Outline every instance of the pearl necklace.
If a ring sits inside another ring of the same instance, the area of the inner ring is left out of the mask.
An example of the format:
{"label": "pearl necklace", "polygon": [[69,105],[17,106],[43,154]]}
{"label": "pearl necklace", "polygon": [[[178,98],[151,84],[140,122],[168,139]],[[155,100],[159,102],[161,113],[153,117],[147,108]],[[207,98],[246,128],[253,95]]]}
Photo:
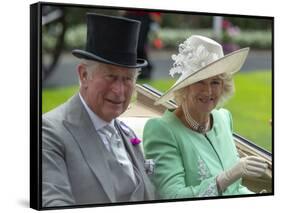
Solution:
{"label": "pearl necklace", "polygon": [[210,119],[208,119],[208,121],[206,125],[205,126],[201,125],[192,118],[187,109],[187,107],[186,103],[182,106],[185,118],[186,121],[192,129],[200,133],[204,134],[208,131],[210,124]]}

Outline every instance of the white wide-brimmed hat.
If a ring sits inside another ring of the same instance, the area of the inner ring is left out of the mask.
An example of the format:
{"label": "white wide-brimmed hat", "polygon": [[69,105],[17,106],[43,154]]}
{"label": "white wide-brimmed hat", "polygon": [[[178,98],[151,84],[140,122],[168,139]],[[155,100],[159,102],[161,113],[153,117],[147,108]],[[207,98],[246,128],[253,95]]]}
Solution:
{"label": "white wide-brimmed hat", "polygon": [[179,45],[179,53],[171,56],[174,61],[173,67],[169,71],[172,77],[177,73],[181,75],[173,86],[156,101],[155,104],[156,105],[166,102],[173,98],[173,94],[175,91],[192,84],[205,79],[224,73],[228,73],[233,74],[241,69],[241,68],[244,63],[249,51],[249,48],[244,48],[230,53],[226,55],[224,55],[222,46],[215,41],[209,38],[202,36],[197,35],[193,35],[187,39]]}

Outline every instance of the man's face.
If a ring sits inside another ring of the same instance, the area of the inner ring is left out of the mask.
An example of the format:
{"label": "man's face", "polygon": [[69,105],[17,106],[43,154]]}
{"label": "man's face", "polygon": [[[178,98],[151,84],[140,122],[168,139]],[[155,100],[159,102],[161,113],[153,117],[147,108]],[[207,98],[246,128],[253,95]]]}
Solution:
{"label": "man's face", "polygon": [[[108,122],[122,114],[127,108],[130,102],[131,97],[134,89],[135,83],[134,77],[135,71],[131,69],[105,64],[99,63],[97,66],[95,71],[91,74],[92,76],[81,82],[83,89],[82,95],[90,109],[95,112],[99,117]],[[91,67],[86,68],[91,70]]]}

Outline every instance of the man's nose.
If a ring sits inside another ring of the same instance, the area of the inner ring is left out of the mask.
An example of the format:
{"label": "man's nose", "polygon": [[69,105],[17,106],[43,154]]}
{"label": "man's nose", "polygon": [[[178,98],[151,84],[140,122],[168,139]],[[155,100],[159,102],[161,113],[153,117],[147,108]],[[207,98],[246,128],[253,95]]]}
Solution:
{"label": "man's nose", "polygon": [[117,78],[117,80],[116,78],[112,85],[112,91],[117,94],[120,95],[124,94],[125,88],[123,80],[121,78]]}

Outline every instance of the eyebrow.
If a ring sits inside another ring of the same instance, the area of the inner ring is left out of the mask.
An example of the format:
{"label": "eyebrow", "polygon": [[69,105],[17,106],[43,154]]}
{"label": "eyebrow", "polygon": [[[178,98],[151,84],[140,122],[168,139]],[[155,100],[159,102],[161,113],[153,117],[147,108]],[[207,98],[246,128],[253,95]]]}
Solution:
{"label": "eyebrow", "polygon": [[211,79],[214,80],[223,80],[218,77]]}
{"label": "eyebrow", "polygon": [[105,75],[110,74],[111,75],[125,77],[134,77],[134,76],[133,72],[128,72],[127,74],[123,74],[119,73],[119,71],[106,70],[106,72],[104,72]]}

